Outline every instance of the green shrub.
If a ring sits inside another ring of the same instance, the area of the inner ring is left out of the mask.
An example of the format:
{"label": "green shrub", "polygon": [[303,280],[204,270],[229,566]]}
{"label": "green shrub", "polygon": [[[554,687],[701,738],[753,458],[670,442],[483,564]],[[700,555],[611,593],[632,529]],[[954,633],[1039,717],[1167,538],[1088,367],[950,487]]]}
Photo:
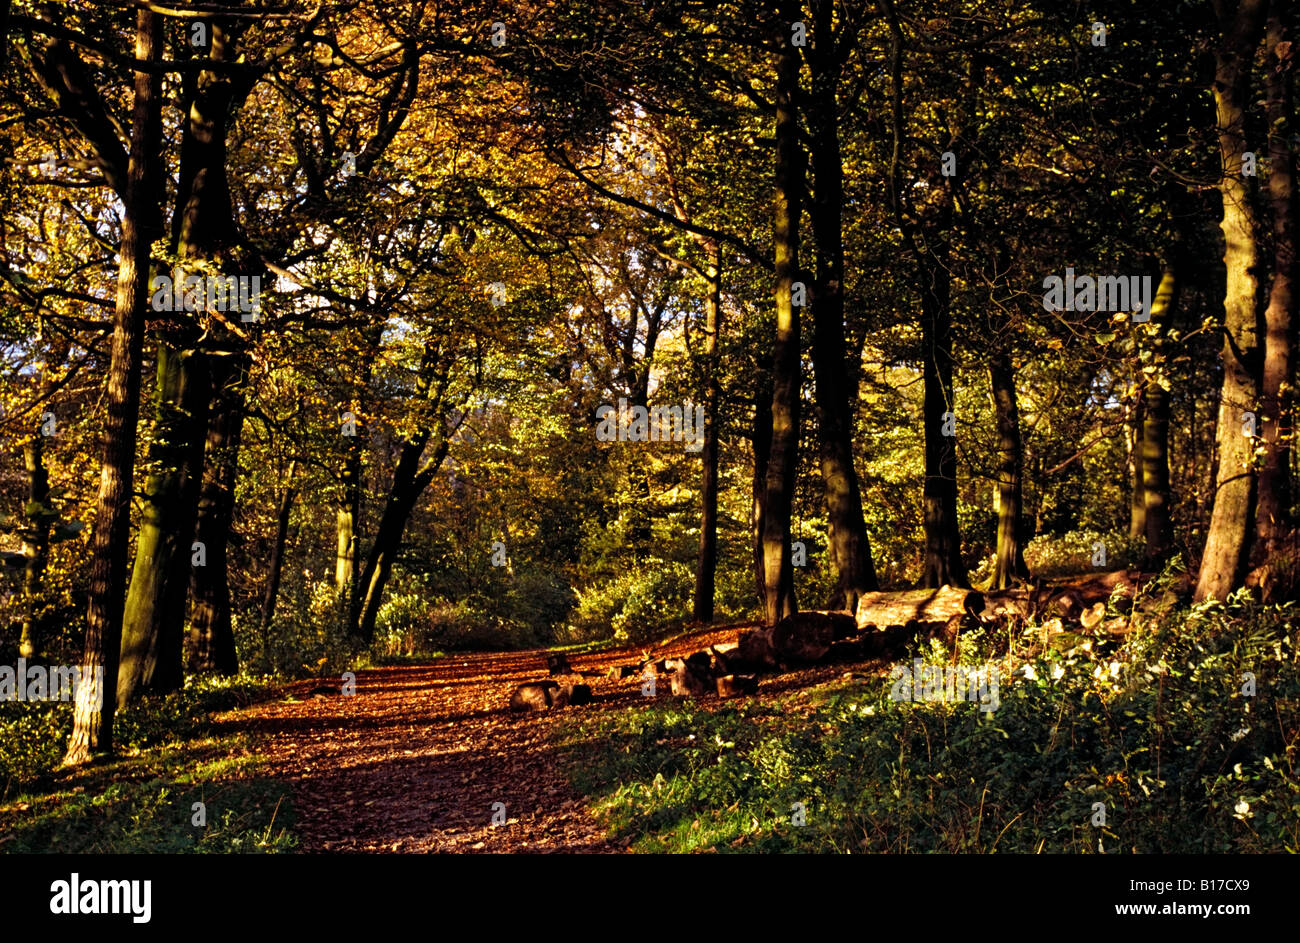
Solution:
{"label": "green shrub", "polygon": [[[1123,534],[1081,530],[1059,535],[1044,535],[1029,541],[1024,550],[1025,563],[1035,577],[1050,577],[1075,575],[1140,566],[1143,561],[1145,542]],[[1100,567],[1093,564],[1094,548],[1097,543],[1103,543],[1105,550],[1105,565]],[[993,563],[990,559],[985,579],[991,577]]]}
{"label": "green shrub", "polygon": [[592,586],[578,593],[578,604],[571,624],[570,641],[612,638],[620,641],[639,642],[662,634],[668,627],[680,624],[689,617],[694,578],[693,570],[687,564],[651,559],[635,570],[628,570],[609,580]]}

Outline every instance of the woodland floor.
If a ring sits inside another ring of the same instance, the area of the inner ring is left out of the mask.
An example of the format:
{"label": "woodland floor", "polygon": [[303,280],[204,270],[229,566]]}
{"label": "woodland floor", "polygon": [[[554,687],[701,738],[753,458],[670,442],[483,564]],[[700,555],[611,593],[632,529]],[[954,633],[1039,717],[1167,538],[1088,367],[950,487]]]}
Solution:
{"label": "woodland floor", "polygon": [[[748,622],[692,631],[655,645],[629,645],[568,658],[592,688],[593,703],[539,714],[513,715],[506,706],[516,685],[546,679],[545,651],[452,654],[423,665],[386,667],[357,672],[355,695],[341,696],[339,682],[303,681],[290,686],[288,699],[233,711],[216,718],[216,731],[252,733],[265,763],[261,773],[292,786],[302,852],[567,852],[614,853],[625,847],[611,840],[566,776],[566,763],[557,746],[556,726],[582,712],[621,711],[645,706],[638,676],[617,680],[607,677],[611,666],[639,663],[644,657],[681,657],[705,647],[733,642]],[[758,700],[775,698],[840,678],[849,668],[884,673],[886,660],[864,663],[832,662],[761,678]],[[1087,604],[1107,597],[1117,582],[1128,582],[1129,575],[1119,572],[1060,582],[1047,595],[1070,589]],[[506,803],[506,826],[491,825],[493,803]],[[710,696],[701,702],[706,707],[727,703]]]}
{"label": "woodland floor", "polygon": [[[355,695],[345,697],[315,680],[292,685],[289,699],[231,712],[217,718],[216,729],[253,733],[266,763],[261,773],[292,785],[302,852],[460,852],[621,853],[569,783],[552,735],[556,725],[580,712],[622,710],[644,705],[638,677],[614,680],[606,676],[611,665],[636,663],[647,650],[656,658],[685,655],[708,645],[731,642],[747,624],[691,632],[655,646],[630,646],[570,657],[572,668],[585,674],[594,694],[592,704],[539,714],[512,715],[507,708],[510,693],[518,684],[547,678],[543,651],[449,655],[426,665],[389,667],[358,672]],[[765,698],[839,677],[846,665],[828,664],[763,679],[757,697]],[[507,825],[492,826],[492,807],[498,801],[506,804]]]}

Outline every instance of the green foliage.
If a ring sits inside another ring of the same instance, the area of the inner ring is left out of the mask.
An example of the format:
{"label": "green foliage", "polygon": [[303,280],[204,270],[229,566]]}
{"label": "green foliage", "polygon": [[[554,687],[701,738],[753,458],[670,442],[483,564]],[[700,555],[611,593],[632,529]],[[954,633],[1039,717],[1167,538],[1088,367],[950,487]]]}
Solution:
{"label": "green foliage", "polygon": [[[746,704],[709,711],[687,703],[664,702],[569,727],[574,782],[598,802],[614,834],[633,839],[636,850],[1040,852],[1229,853],[1300,851],[1300,781],[1293,761],[1300,731],[1300,680],[1296,651],[1297,607],[1265,607],[1241,598],[1172,612],[1108,662],[1085,646],[1065,654],[1045,653],[1016,680],[1004,673],[999,710],[984,714],[970,704],[890,702],[887,681],[824,686],[810,703]],[[1257,677],[1257,697],[1241,695],[1245,670]],[[807,825],[795,826],[790,818],[794,803],[805,803]],[[1099,801],[1107,809],[1105,826],[1091,824]],[[980,657],[968,648],[962,660]]]}
{"label": "green foliage", "polygon": [[[205,730],[209,714],[249,704],[269,697],[272,689],[265,680],[239,676],[231,678],[207,677],[189,679],[183,690],[161,697],[147,696],[116,712],[114,727],[115,743],[119,752],[128,753],[158,745],[180,742]],[[35,783],[46,782],[61,760],[71,731],[73,704],[62,702],[0,702],[0,799]]]}
{"label": "green foliage", "polygon": [[639,642],[659,635],[689,618],[694,573],[687,564],[651,559],[638,566],[578,593],[578,602],[569,631],[571,642],[612,637],[620,641]]}
{"label": "green foliage", "polygon": [[[1088,530],[1075,530],[1059,536],[1045,535],[1029,541],[1024,550],[1025,562],[1034,576],[1049,577],[1079,575],[1105,570],[1113,570],[1141,566],[1145,545],[1144,541],[1118,533],[1105,533]],[[1093,565],[1094,544],[1104,543],[1106,558],[1105,566],[1099,567]]]}

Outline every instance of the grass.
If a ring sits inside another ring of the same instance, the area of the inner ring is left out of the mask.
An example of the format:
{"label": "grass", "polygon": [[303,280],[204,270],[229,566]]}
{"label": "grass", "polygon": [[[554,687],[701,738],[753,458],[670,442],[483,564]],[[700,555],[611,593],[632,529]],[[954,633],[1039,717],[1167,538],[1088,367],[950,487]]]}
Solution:
{"label": "grass", "polygon": [[69,770],[57,767],[71,724],[71,704],[6,704],[0,714],[0,764],[6,783],[0,803],[0,851],[11,853],[273,853],[291,851],[298,845],[293,832],[294,814],[287,786],[258,775],[261,762],[247,737],[212,730],[210,714],[271,697],[276,689],[266,683],[248,679],[200,682],[165,698],[146,698],[120,713],[115,729],[117,754],[109,759]]}
{"label": "grass", "polygon": [[[1031,678],[1010,676],[1025,660],[970,645],[960,656],[963,662],[1001,659],[1001,704],[987,713],[970,703],[892,701],[887,678],[827,684],[787,696],[721,705],[659,699],[634,709],[596,713],[562,728],[571,780],[593,803],[614,837],[642,852],[1234,853],[1300,851],[1300,699],[1296,607],[1263,607],[1242,600],[1173,611],[1117,651],[1095,652],[1090,645],[1035,655]],[[1243,673],[1267,680],[1252,697],[1243,694]],[[916,652],[932,663],[942,652]]]}

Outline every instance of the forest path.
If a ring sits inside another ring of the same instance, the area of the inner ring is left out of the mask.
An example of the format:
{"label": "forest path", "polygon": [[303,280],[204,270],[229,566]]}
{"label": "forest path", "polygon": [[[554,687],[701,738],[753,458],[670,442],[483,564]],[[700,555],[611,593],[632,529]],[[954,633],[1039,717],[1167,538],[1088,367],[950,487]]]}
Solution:
{"label": "forest path", "polygon": [[[515,685],[546,679],[545,651],[449,655],[424,665],[388,667],[358,672],[354,696],[335,694],[341,682],[305,681],[290,686],[291,699],[257,705],[217,717],[218,730],[244,729],[254,733],[269,765],[264,774],[291,783],[303,852],[620,852],[567,779],[552,737],[555,725],[584,711],[623,710],[643,704],[637,677],[615,681],[605,676],[612,665],[639,661],[643,647],[630,646],[569,658],[574,669],[583,672],[593,691],[593,704],[540,714],[512,715],[506,707]],[[683,655],[706,645],[733,641],[741,626],[702,630],[647,649],[657,657]],[[493,803],[505,802],[507,825],[492,827]]]}

